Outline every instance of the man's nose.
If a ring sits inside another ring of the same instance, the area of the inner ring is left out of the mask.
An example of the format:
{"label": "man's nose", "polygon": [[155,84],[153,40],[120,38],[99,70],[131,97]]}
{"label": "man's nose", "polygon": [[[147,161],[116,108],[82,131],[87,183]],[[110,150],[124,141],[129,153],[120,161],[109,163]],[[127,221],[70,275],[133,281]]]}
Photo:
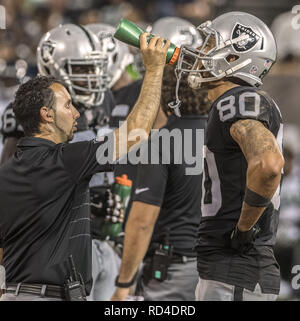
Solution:
{"label": "man's nose", "polygon": [[78,119],[80,116],[80,114],[77,109],[73,106],[73,109],[74,119]]}

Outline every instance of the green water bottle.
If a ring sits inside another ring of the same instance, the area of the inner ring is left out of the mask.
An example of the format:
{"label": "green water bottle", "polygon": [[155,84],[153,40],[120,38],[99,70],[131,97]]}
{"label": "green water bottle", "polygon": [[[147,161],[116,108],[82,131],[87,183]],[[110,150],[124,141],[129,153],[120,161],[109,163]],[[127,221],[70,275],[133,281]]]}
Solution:
{"label": "green water bottle", "polygon": [[106,216],[105,221],[103,228],[103,234],[112,238],[117,237],[122,230],[122,227],[124,219],[124,214],[128,205],[131,193],[132,181],[124,174],[120,177],[115,177],[115,182],[113,186],[112,191],[113,196],[118,203],[119,200],[121,204],[121,210],[116,208],[113,212]]}
{"label": "green water bottle", "polygon": [[[140,47],[140,43],[139,38],[141,34],[145,32],[146,31],[135,24],[123,18],[120,22],[114,35],[115,38],[129,45],[131,45],[138,48]],[[166,63],[170,65],[174,64],[177,60],[179,55],[180,50],[181,49],[177,47],[172,43],[171,43],[167,53],[166,59]],[[152,34],[148,37],[148,41],[155,35],[153,35]]]}

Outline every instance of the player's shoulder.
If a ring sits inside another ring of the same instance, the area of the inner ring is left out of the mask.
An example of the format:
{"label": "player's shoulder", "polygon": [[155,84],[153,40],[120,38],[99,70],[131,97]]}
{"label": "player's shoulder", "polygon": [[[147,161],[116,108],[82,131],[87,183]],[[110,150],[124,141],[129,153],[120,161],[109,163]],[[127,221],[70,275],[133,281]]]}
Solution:
{"label": "player's shoulder", "polygon": [[249,86],[237,86],[227,91],[222,95],[213,103],[213,107],[219,115],[219,117],[222,122],[229,121],[233,121],[237,119],[245,119],[250,118],[260,120],[264,120],[269,119],[271,114],[277,114],[281,117],[280,111],[274,100],[264,91],[258,88]]}
{"label": "player's shoulder", "polygon": [[17,120],[14,113],[13,108],[13,104],[9,103],[4,110],[0,120],[2,120],[1,125],[0,131],[3,135],[4,139],[8,137],[14,137],[19,138],[25,135],[22,127]]}
{"label": "player's shoulder", "polygon": [[[239,100],[243,100],[243,98],[259,97],[269,102],[269,104],[273,104],[273,100],[266,92],[259,88],[250,86],[237,86],[230,89],[223,94],[215,100],[214,105],[218,103],[220,101],[222,101],[229,98],[229,97],[233,97],[239,99]],[[256,100],[252,100],[253,102]]]}

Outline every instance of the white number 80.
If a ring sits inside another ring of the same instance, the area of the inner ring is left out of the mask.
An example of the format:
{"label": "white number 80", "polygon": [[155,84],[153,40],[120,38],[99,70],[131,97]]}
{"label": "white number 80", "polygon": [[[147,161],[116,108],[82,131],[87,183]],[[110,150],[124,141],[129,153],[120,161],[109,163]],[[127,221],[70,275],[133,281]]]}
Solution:
{"label": "white number 80", "polygon": [[[239,113],[243,116],[249,116],[254,117],[258,116],[260,109],[260,97],[257,93],[253,92],[245,92],[239,96]],[[234,117],[236,114],[235,97],[233,96],[229,96],[219,101],[216,107],[219,111],[220,120],[224,122],[225,121]],[[254,105],[250,105],[255,109],[251,110],[246,109],[246,105],[245,98],[253,98],[254,100]]]}

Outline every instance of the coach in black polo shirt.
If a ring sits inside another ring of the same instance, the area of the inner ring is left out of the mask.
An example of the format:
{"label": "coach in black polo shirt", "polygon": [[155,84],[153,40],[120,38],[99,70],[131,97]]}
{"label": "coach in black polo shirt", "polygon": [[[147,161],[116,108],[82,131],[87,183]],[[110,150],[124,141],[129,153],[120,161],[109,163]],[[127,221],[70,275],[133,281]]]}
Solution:
{"label": "coach in black polo shirt", "polygon": [[[89,294],[92,285],[91,268],[91,247],[88,184],[91,176],[97,172],[112,170],[111,165],[102,161],[106,155],[99,156],[98,150],[107,140],[113,142],[112,147],[116,147],[112,156],[111,163],[126,153],[136,143],[128,141],[123,128],[118,129],[101,141],[90,141],[67,144],[73,137],[79,113],[72,104],[71,98],[64,86],[52,78],[37,77],[20,86],[13,104],[14,113],[21,124],[26,136],[20,140],[15,156],[0,168],[0,237],[3,248],[3,265],[6,270],[6,290],[1,300],[32,300],[55,299],[64,299],[65,294],[62,288],[71,273],[68,257],[72,254],[77,271],[85,284],[86,294]],[[149,133],[155,119],[159,105],[163,70],[169,42],[162,48],[163,38],[154,37],[147,45],[145,33],[140,38],[145,66],[147,70],[139,99],[127,119],[127,134],[132,130],[140,128]]]}

